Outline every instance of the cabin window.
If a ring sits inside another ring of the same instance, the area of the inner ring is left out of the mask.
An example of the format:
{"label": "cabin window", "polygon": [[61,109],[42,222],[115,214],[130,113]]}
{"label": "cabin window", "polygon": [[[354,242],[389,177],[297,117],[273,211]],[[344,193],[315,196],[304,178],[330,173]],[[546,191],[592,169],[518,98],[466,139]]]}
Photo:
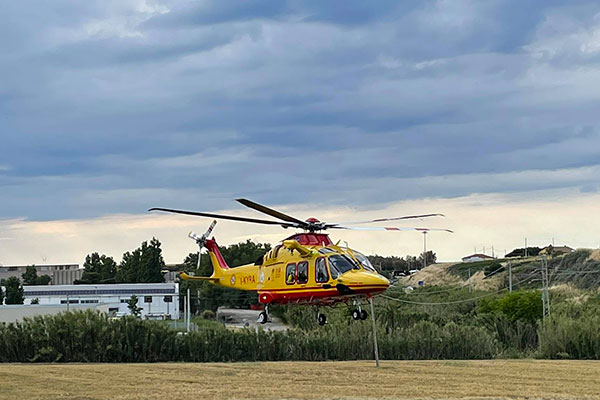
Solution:
{"label": "cabin window", "polygon": [[299,262],[297,266],[297,282],[300,284],[304,284],[308,282],[308,263],[306,262]]}
{"label": "cabin window", "polygon": [[328,281],[328,274],[326,266],[326,262],[324,257],[319,257],[315,262],[315,279],[317,283],[323,283]]}
{"label": "cabin window", "polygon": [[340,275],[352,269],[359,269],[361,268],[345,256],[341,255],[330,255],[329,258],[329,262],[332,278],[336,279]]}
{"label": "cabin window", "polygon": [[286,284],[291,285],[289,284],[294,284],[296,280],[296,265],[295,263],[291,263],[286,266]]}
{"label": "cabin window", "polygon": [[367,257],[361,253],[354,251],[354,255],[356,258],[361,264],[364,269],[369,271],[376,272],[375,268],[373,266]]}

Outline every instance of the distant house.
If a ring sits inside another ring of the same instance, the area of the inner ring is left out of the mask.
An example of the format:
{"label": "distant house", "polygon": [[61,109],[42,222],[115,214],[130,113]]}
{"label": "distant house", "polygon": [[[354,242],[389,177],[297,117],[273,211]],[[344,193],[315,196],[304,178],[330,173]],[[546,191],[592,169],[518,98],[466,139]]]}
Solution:
{"label": "distant house", "polygon": [[474,262],[495,259],[492,257],[484,254],[478,253],[477,253],[462,258],[462,262]]}
{"label": "distant house", "polygon": [[567,254],[571,253],[575,251],[574,249],[569,247],[570,246],[555,246],[557,247],[551,245],[544,247],[539,253],[539,255],[560,255]]}

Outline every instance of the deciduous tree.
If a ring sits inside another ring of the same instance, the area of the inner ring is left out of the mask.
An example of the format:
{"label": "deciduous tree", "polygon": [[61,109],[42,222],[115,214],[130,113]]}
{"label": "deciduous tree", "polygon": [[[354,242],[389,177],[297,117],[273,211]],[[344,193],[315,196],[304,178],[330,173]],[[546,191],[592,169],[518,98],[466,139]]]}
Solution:
{"label": "deciduous tree", "polygon": [[123,259],[116,274],[116,280],[121,283],[153,283],[164,282],[164,278],[162,270],[166,267],[162,255],[161,243],[158,239],[154,238],[149,243],[146,241],[142,243],[140,247],[132,252],[127,252],[123,255]]}
{"label": "deciduous tree", "polygon": [[47,275],[37,276],[37,270],[34,264],[26,267],[26,271],[22,275],[24,285],[48,285],[52,278]]}
{"label": "deciduous tree", "polygon": [[136,295],[132,295],[130,299],[127,301],[128,307],[128,308],[133,316],[139,317],[141,315],[142,307],[137,306],[138,302],[138,299]]}
{"label": "deciduous tree", "polygon": [[96,251],[94,253],[87,255],[84,264],[84,271],[81,279],[74,283],[81,284],[116,283],[117,265],[113,258],[105,255],[99,255]]}
{"label": "deciduous tree", "polygon": [[6,279],[4,284],[6,289],[5,298],[5,302],[8,306],[8,304],[24,304],[24,291],[20,281],[18,278],[13,276]]}

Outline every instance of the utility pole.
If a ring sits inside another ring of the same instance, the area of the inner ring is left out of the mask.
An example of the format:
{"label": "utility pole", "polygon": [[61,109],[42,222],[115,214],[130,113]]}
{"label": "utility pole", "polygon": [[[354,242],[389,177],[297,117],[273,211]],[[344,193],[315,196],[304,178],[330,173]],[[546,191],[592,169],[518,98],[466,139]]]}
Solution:
{"label": "utility pole", "polygon": [[542,260],[542,269],[541,267],[542,274],[542,279],[543,287],[542,291],[543,313],[543,320],[545,321],[546,317],[550,317],[550,303],[548,286],[549,284],[548,279],[548,275],[547,258],[545,255]]}
{"label": "utility pole", "polygon": [[494,247],[493,245],[492,248],[492,258],[495,258]]}
{"label": "utility pole", "polygon": [[512,293],[512,264],[509,260],[508,264],[509,280],[509,293]]}
{"label": "utility pole", "polygon": [[527,257],[527,252],[528,254],[527,247],[527,239],[525,236],[525,249],[524,256]]}
{"label": "utility pole", "polygon": [[426,266],[426,256],[427,252],[426,247],[426,237],[427,231],[423,231],[424,244],[423,261],[423,268],[427,267]]}
{"label": "utility pole", "polygon": [[468,278],[469,288],[469,292],[472,292],[471,274],[471,270],[469,267],[468,272]]}

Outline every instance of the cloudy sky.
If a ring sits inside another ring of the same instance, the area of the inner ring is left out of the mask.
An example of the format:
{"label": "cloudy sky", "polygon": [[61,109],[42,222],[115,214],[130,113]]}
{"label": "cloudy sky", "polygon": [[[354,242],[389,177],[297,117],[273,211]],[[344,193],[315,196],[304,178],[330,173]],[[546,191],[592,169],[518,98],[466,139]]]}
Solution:
{"label": "cloudy sky", "polygon": [[[162,240],[167,261],[177,262],[194,247],[185,236],[189,229],[202,230],[209,220],[146,214],[147,207],[158,206],[259,216],[232,201],[241,196],[276,207],[303,218],[311,216],[333,221],[440,211],[449,217],[414,224],[453,228],[455,236],[430,235],[430,243],[441,259],[456,259],[476,249],[512,249],[528,237],[531,245],[546,245],[553,239],[577,247],[599,247],[600,131],[600,6],[597,2],[440,0],[434,1],[222,1],[64,0],[28,2],[6,1],[0,7],[0,263],[80,262],[89,251],[103,251],[116,257],[154,235]],[[416,254],[422,249],[422,237],[416,233],[335,235],[358,249],[381,254]],[[224,245],[249,238],[273,242],[290,233],[223,222],[215,233]]]}

